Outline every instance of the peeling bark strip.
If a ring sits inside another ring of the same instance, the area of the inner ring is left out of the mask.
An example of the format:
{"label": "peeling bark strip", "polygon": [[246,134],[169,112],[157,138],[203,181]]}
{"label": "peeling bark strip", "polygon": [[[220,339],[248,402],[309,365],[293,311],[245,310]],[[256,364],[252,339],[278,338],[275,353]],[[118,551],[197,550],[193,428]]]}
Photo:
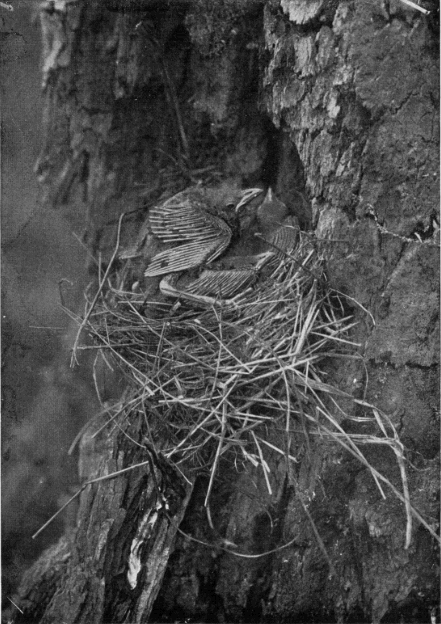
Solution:
{"label": "peeling bark strip", "polygon": [[[122,234],[122,248],[130,247],[145,216],[144,202],[151,206],[198,181],[232,180],[238,186],[270,185],[283,202],[291,206],[298,191],[307,194],[313,205],[299,208],[300,228],[312,230],[326,247],[328,283],[363,305],[373,315],[373,324],[359,311],[354,340],[362,344],[358,359],[329,364],[328,377],[352,397],[378,406],[391,420],[407,447],[410,498],[417,510],[438,528],[438,365],[439,125],[438,8],[431,0],[420,1],[429,17],[402,2],[294,0],[168,1],[60,1],[44,4],[42,20],[45,43],[46,141],[37,169],[49,203],[83,218],[92,250],[106,261],[113,251],[115,225],[122,211],[130,214]],[[438,602],[437,551],[429,532],[417,524],[410,549],[403,550],[405,527],[403,505],[395,498],[381,497],[370,475],[344,453],[311,435],[309,451],[298,445],[293,480],[288,479],[285,459],[274,453],[265,457],[272,478],[270,494],[261,471],[238,474],[228,462],[222,463],[221,479],[211,491],[211,526],[203,509],[205,483],[181,489],[163,467],[138,468],[85,492],[69,556],[62,547],[53,580],[44,570],[26,578],[15,604],[26,608],[26,621],[84,623],[144,622],[170,620],[285,622],[300,621],[428,621]],[[84,477],[147,461],[139,415],[123,430],[104,430],[95,449],[83,445]],[[400,476],[391,453],[379,446],[368,452],[369,461],[398,487]],[[237,559],[218,545],[230,542],[255,555],[292,541],[290,547],[262,559]],[[167,515],[152,476],[177,504]],[[340,422],[353,433],[365,433],[364,412],[360,404],[357,423]],[[307,517],[311,517],[336,574],[332,576]],[[183,531],[214,547],[210,549],[175,533],[180,522]],[[146,267],[134,265],[141,280]],[[45,596],[39,608],[33,600]]]}

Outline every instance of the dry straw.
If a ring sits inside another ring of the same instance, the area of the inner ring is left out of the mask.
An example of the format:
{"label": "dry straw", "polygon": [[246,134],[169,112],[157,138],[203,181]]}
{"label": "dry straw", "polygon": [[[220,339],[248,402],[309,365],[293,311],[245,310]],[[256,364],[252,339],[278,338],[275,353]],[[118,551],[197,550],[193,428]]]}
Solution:
{"label": "dry straw", "polygon": [[[293,440],[302,436],[318,435],[336,443],[359,460],[370,472],[383,498],[385,485],[403,502],[407,521],[405,548],[410,547],[413,515],[435,536],[434,530],[410,504],[403,446],[391,421],[367,402],[354,399],[330,383],[323,372],[323,361],[335,357],[355,357],[357,345],[349,338],[353,320],[344,314],[343,298],[328,288],[323,271],[323,258],[309,237],[300,232],[300,240],[295,252],[269,266],[255,287],[228,301],[216,301],[210,305],[186,300],[170,303],[167,310],[130,290],[128,265],[106,270],[96,295],[90,300],[80,329],[87,328],[104,358],[118,365],[127,379],[127,393],[113,408],[113,418],[131,418],[138,412],[146,417],[151,444],[169,461],[178,467],[209,470],[210,477],[206,495],[207,504],[217,475],[221,458],[261,468],[271,494],[270,468],[266,458],[268,452],[281,454],[289,463],[296,460]],[[371,444],[389,446],[396,456],[401,476],[401,491],[373,467],[360,449]],[[344,419],[373,423],[369,434],[349,434],[342,426]],[[274,442],[268,431],[278,431],[282,444]],[[342,399],[353,408],[351,415],[342,410]]]}

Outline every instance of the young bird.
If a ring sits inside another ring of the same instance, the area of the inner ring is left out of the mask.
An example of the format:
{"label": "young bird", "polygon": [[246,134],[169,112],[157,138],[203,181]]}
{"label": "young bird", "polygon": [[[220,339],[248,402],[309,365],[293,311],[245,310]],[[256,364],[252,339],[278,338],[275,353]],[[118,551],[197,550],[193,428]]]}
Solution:
{"label": "young bird", "polygon": [[288,207],[274,195],[270,187],[263,201],[257,210],[257,220],[260,231],[256,234],[262,242],[262,251],[266,250],[271,251],[279,258],[293,250],[298,242],[299,234],[299,223],[297,217],[291,214]]}
{"label": "young bird", "polygon": [[151,277],[189,270],[195,267],[209,264],[226,251],[232,238],[235,213],[263,191],[257,187],[243,190],[219,188],[210,188],[194,187],[181,192],[151,210],[148,217],[148,221],[152,234],[162,243],[168,246],[153,257],[144,273],[145,277]]}
{"label": "young bird", "polygon": [[[253,234],[259,237],[258,244],[253,248],[257,253],[235,256],[227,253],[222,259],[212,264],[195,277],[188,272],[184,274],[170,274],[164,277],[160,284],[160,289],[163,294],[173,297],[180,297],[190,301],[208,304],[230,300],[242,295],[247,288],[254,285],[259,278],[267,276],[269,270],[289,253],[293,251],[298,241],[298,236],[299,227],[297,218],[290,214],[288,207],[275,197],[270,188],[264,200],[257,210],[256,217],[259,231]],[[235,211],[239,212],[242,206],[238,205]]]}

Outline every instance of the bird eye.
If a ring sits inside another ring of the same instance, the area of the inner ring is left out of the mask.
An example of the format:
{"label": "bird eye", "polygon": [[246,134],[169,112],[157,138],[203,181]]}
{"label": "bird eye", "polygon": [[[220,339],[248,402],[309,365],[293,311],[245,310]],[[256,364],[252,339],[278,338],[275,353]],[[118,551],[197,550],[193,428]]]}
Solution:
{"label": "bird eye", "polygon": [[227,208],[230,209],[234,209],[236,205],[234,202],[228,202],[226,205]]}

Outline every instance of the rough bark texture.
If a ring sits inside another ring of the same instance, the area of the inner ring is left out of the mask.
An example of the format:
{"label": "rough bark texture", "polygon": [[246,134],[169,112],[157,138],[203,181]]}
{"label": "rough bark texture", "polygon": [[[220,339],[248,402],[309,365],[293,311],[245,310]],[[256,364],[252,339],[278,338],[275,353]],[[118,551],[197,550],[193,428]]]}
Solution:
{"label": "rough bark texture", "polygon": [[[436,12],[428,18],[400,3],[306,0],[154,2],[64,2],[60,0],[43,9],[47,141],[38,165],[47,200],[67,211],[83,212],[88,239],[94,252],[110,253],[120,212],[132,212],[122,236],[128,242],[135,231],[142,202],[137,185],[145,185],[153,198],[166,186],[171,165],[180,170],[182,186],[196,180],[202,169],[245,184],[270,183],[288,204],[293,190],[307,191],[313,209],[299,215],[302,227],[327,240],[327,272],[331,285],[357,300],[372,314],[375,324],[354,305],[359,324],[355,333],[364,359],[328,371],[343,390],[372,401],[390,416],[408,449],[408,472],[413,503],[435,526],[437,517],[438,453],[438,236],[438,73]],[[211,501],[214,535],[203,509],[203,478],[190,487],[175,474],[172,484],[154,458],[118,431],[102,434],[88,468],[83,444],[83,476],[90,478],[152,459],[147,465],[87,488],[82,496],[77,533],[70,537],[69,557],[62,548],[64,567],[41,609],[31,605],[37,583],[35,570],[23,582],[20,601],[31,600],[22,621],[61,622],[146,622],[157,592],[150,621],[196,618],[210,622],[381,621],[427,622],[437,599],[437,557],[435,540],[417,524],[410,549],[404,550],[405,517],[402,504],[391,496],[383,501],[370,475],[351,459],[317,441],[297,466],[299,490],[296,494],[281,459],[269,457],[274,492],[270,497],[260,472],[237,475],[227,465]],[[171,506],[156,524],[153,551],[141,553],[144,566],[134,589],[127,582],[129,549],[148,515],[165,509],[154,484],[163,482],[163,494]],[[399,487],[399,477],[393,455],[375,448],[368,458]],[[261,558],[242,558],[225,552],[225,539],[242,553],[258,554],[292,541],[290,546]],[[142,428],[135,418],[125,432],[142,444]],[[332,574],[309,519],[313,520],[336,574]],[[176,535],[176,526],[183,517],[182,530],[212,547]],[[146,596],[148,573],[158,582],[154,594]]]}

